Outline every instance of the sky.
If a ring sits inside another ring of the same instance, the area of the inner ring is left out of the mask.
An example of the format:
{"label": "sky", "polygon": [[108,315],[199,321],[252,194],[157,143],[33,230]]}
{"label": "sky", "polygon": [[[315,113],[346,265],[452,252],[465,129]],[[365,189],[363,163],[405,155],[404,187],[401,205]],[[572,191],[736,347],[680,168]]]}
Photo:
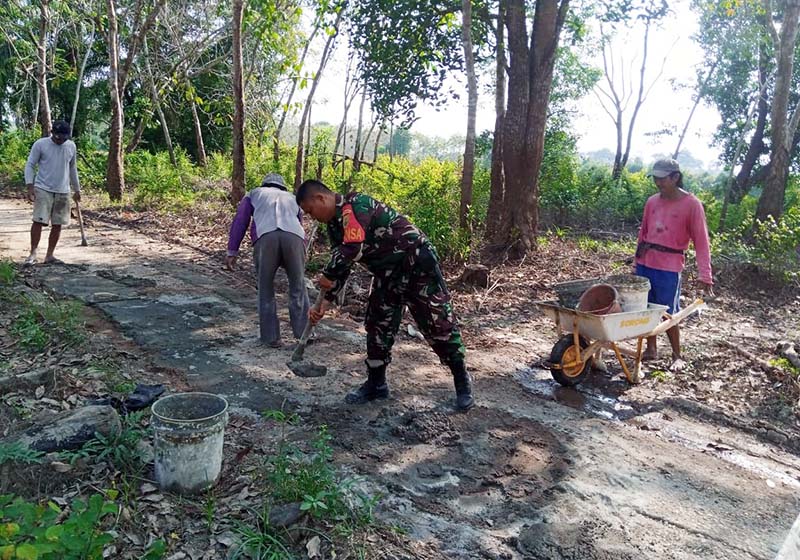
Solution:
{"label": "sky", "polygon": [[[692,39],[698,25],[696,15],[691,11],[687,0],[671,1],[671,12],[659,28],[651,28],[645,86],[655,83],[638,114],[633,136],[631,158],[639,156],[646,162],[659,155],[672,153],[693,105],[692,88],[674,89],[671,81],[693,86],[696,79],[696,70],[702,59],[702,50]],[[593,92],[576,103],[577,112],[573,119],[573,127],[578,139],[578,151],[585,153],[605,148],[614,151],[616,146],[616,132],[612,121],[603,109]],[[458,101],[452,101],[438,110],[424,104],[420,104],[416,113],[419,118],[411,128],[412,132],[433,136],[447,137],[465,134],[467,113],[464,77],[458,77],[456,86],[465,92]],[[682,148],[709,166],[717,166],[718,149],[711,145],[712,135],[719,122],[719,116],[714,108],[701,102],[696,111]],[[335,123],[341,119],[343,100],[344,64],[342,60],[345,50],[341,44],[333,63],[326,71],[314,111],[314,120],[322,119]],[[632,63],[637,75],[641,59],[643,29],[635,28],[618,35],[611,44],[617,61],[621,55],[627,67]],[[494,128],[494,98],[485,86],[491,77],[484,75],[481,82],[477,121],[477,132]],[[676,130],[674,134],[656,137],[647,134],[672,126]],[[602,58],[598,52],[592,63],[602,69]],[[656,79],[663,62],[663,73]]]}

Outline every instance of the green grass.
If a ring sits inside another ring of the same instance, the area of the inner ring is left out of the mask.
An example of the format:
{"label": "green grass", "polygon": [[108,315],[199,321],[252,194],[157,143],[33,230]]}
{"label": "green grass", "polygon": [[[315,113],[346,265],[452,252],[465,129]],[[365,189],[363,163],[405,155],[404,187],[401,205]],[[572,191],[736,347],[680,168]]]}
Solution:
{"label": "green grass", "polygon": [[576,245],[582,250],[587,252],[600,253],[623,254],[634,255],[636,250],[636,239],[624,240],[612,240],[598,239],[583,235],[575,238]]}
{"label": "green grass", "polygon": [[661,370],[653,370],[650,375],[651,378],[657,381],[662,382],[666,382],[669,378],[668,372]]}
{"label": "green grass", "polygon": [[73,464],[80,459],[92,459],[96,461],[107,460],[121,472],[134,475],[139,474],[144,466],[138,444],[147,434],[147,430],[143,425],[143,420],[147,411],[137,411],[122,417],[122,429],[107,436],[100,434],[95,434],[95,438],[88,442],[79,450],[62,453],[62,458]]}
{"label": "green grass", "polygon": [[[305,451],[287,439],[287,427],[299,424],[299,416],[281,411],[268,411],[263,414],[279,423],[281,429],[276,452],[265,461],[264,476],[266,498],[259,511],[254,511],[251,523],[238,523],[236,530],[242,542],[231,558],[287,559],[291,557],[292,540],[285,529],[272,526],[269,522],[269,511],[273,505],[293,503],[300,503],[300,508],[318,523],[306,528],[317,533],[323,539],[334,543],[334,537],[349,537],[355,530],[374,524],[374,509],[380,497],[365,495],[354,490],[356,480],[343,478],[338,472],[332,460],[331,436],[326,426],[321,426]],[[312,527],[324,527],[321,531]]]}
{"label": "green grass", "polygon": [[5,286],[11,286],[14,282],[16,278],[16,270],[15,266],[12,261],[4,259],[0,261],[0,285]]}
{"label": "green grass", "polygon": [[96,358],[90,361],[85,372],[91,377],[100,376],[106,382],[108,390],[113,393],[123,394],[127,395],[135,389],[136,384],[132,381],[125,378],[120,372],[121,366],[116,360],[106,357],[101,358]]}
{"label": "green grass", "polygon": [[769,360],[769,364],[773,366],[784,370],[790,373],[795,377],[800,377],[800,368],[798,368],[793,364],[786,358],[781,357]]}
{"label": "green grass", "polygon": [[22,444],[17,442],[11,443],[0,443],[0,465],[10,462],[33,464],[37,464],[42,462],[43,453],[33,450]]}
{"label": "green grass", "polygon": [[21,303],[22,309],[12,325],[10,331],[23,347],[37,351],[43,350],[53,343],[63,343],[69,346],[76,346],[85,341],[87,336],[84,326],[83,306],[75,301],[50,301],[36,302],[23,297]]}

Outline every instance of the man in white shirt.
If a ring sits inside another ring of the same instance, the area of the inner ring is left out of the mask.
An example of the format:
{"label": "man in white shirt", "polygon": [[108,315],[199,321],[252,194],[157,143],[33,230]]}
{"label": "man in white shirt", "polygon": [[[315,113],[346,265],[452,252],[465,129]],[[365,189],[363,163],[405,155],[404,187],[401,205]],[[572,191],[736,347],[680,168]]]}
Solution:
{"label": "man in white shirt", "polygon": [[309,304],[304,274],[305,266],[305,234],[301,220],[302,214],[293,194],[288,192],[284,179],[280,174],[271,173],[266,175],[260,187],[252,190],[240,201],[236,215],[231,226],[227,250],[226,265],[231,270],[235,268],[241,242],[249,229],[253,246],[258,285],[258,300],[261,342],[275,348],[282,346],[274,288],[274,278],[279,266],[285,269],[289,283],[289,311],[291,327],[295,338],[300,338],[308,320]]}
{"label": "man in white shirt", "polygon": [[31,230],[31,252],[23,265],[34,265],[37,261],[37,250],[41,236],[43,226],[51,225],[47,252],[44,259],[44,264],[64,264],[53,255],[61,233],[62,226],[70,224],[70,205],[69,196],[71,187],[75,202],[80,202],[80,186],[77,170],[77,147],[70,139],[71,130],[67,121],[57,121],[53,124],[51,137],[38,139],[33,145],[26,164],[24,172],[28,200],[34,204],[33,219]]}

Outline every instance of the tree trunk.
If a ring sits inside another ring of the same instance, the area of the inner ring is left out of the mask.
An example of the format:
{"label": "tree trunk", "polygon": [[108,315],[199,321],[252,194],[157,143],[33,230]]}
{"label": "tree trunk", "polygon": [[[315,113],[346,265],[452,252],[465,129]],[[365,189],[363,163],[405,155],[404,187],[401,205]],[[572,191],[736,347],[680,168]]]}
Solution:
{"label": "tree trunk", "polygon": [[310,107],[309,110],[307,123],[306,130],[305,150],[303,162],[303,177],[306,177],[308,174],[308,170],[311,146],[312,118],[311,118],[313,107]]}
{"label": "tree trunk", "polygon": [[[296,89],[299,76],[295,76],[292,80],[292,84],[277,127],[273,137],[273,159],[275,168],[279,168],[280,154],[280,136],[287,116],[290,110],[293,97]],[[317,19],[312,31],[304,47],[298,66],[302,68],[310,46],[320,27],[321,21]]]}
{"label": "tree trunk", "polygon": [[[87,63],[90,56],[95,38],[95,28],[94,23],[92,23],[90,39],[80,67],[76,82],[75,96],[71,112],[70,123],[70,129],[74,132],[74,127],[78,105],[79,105],[80,93]],[[81,30],[83,27],[81,24]]]}
{"label": "tree trunk", "polygon": [[145,68],[147,73],[147,80],[150,88],[151,96],[154,105],[161,125],[165,141],[173,167],[178,167],[169,129],[160,101],[160,97],[155,83],[149,59],[149,51],[146,37],[143,42]]}
{"label": "tree trunk", "polygon": [[198,165],[205,168],[207,164],[207,155],[205,149],[202,128],[199,118],[196,101],[193,99],[190,104],[192,115],[198,162]]}
{"label": "tree trunk", "polygon": [[554,64],[559,36],[570,0],[537,0],[529,49],[526,25],[524,0],[509,0],[507,18],[509,51],[510,55],[508,103],[504,127],[504,138],[516,140],[503,143],[503,158],[505,177],[505,196],[500,226],[493,239],[495,248],[501,248],[515,258],[534,249],[538,223],[538,177],[543,156],[544,136]]}
{"label": "tree trunk", "polygon": [[378,120],[377,114],[375,115],[372,120],[370,128],[367,132],[362,145],[360,156],[361,162],[366,161],[365,158],[367,147],[377,124]]}
{"label": "tree trunk", "polygon": [[51,133],[52,122],[47,83],[47,56],[46,49],[47,37],[49,26],[49,0],[40,0],[40,10],[39,33],[37,44],[37,85],[39,93],[38,118],[41,127],[42,137],[49,137]]}
{"label": "tree trunk", "polygon": [[138,120],[136,128],[132,137],[125,149],[125,153],[131,153],[137,149],[142,137],[148,121],[150,117],[150,112],[146,111]]}
{"label": "tree trunk", "polygon": [[677,159],[680,152],[681,147],[686,135],[695,112],[715,71],[718,62],[715,61],[709,71],[701,85],[700,83],[696,93],[693,105],[686,122],[680,134],[676,148],[673,154],[673,159]]}
{"label": "tree trunk", "polygon": [[[756,221],[763,221],[770,217],[779,220],[783,212],[785,192],[789,169],[790,159],[789,151],[794,135],[788,119],[789,99],[791,88],[794,58],[794,51],[800,17],[800,0],[787,0],[783,16],[779,41],[775,46],[777,50],[777,67],[770,122],[771,130],[771,155],[769,165],[770,169],[764,184],[763,192],[759,200],[756,212]],[[792,126],[797,127],[797,119],[791,118]],[[772,26],[771,20],[768,24]]]}
{"label": "tree trunk", "polygon": [[[332,161],[339,152],[339,147],[344,143],[346,146],[346,135],[347,119],[350,107],[358,91],[358,88],[354,86],[349,94],[347,88],[350,72],[349,66],[346,75],[344,109],[343,116],[337,131],[337,135],[332,155]],[[342,154],[346,155],[346,150],[343,147]]]}
{"label": "tree trunk", "polygon": [[312,84],[300,122],[298,134],[298,141],[295,165],[294,190],[296,191],[302,182],[303,162],[304,158],[303,139],[305,128],[308,122],[313,98],[323,71],[328,62],[335,39],[337,37],[339,24],[344,13],[342,9],[337,15],[333,28],[333,32],[328,37],[325,44],[318,69],[313,79]]}
{"label": "tree trunk", "polygon": [[505,46],[505,0],[499,0],[496,34],[497,48],[497,57],[495,71],[496,84],[495,89],[495,106],[496,116],[491,157],[491,176],[490,195],[487,215],[486,232],[487,238],[492,238],[498,227],[502,213],[504,194],[503,147],[503,135],[505,112],[505,85],[506,69]]}
{"label": "tree trunk", "polygon": [[353,158],[353,165],[351,173],[350,182],[352,182],[352,178],[360,169],[360,162],[359,155],[361,150],[362,136],[363,116],[367,93],[366,86],[362,90],[361,102],[360,103],[356,134],[354,145]]}
{"label": "tree trunk", "polygon": [[644,88],[645,74],[648,50],[649,31],[651,23],[651,18],[647,17],[645,20],[645,30],[643,42],[642,61],[640,69],[639,82],[639,88],[636,103],[628,127],[625,152],[620,163],[620,173],[627,165],[631,149],[633,132],[636,120],[640,109],[644,101]]}
{"label": "tree trunk", "polygon": [[378,128],[373,148],[372,161],[374,163],[376,163],[378,154],[381,136],[383,131],[385,127],[385,121],[381,121],[381,122]]}
{"label": "tree trunk", "polygon": [[242,42],[243,0],[233,0],[233,66],[232,70],[234,109],[232,139],[232,155],[233,163],[231,189],[231,201],[235,205],[245,196],[245,161],[244,128],[245,124],[242,49]]}
{"label": "tree trunk", "polygon": [[125,188],[122,149],[122,137],[123,115],[119,78],[119,60],[117,19],[114,0],[107,0],[109,68],[109,81],[111,108],[111,119],[109,135],[109,146],[106,176],[106,188],[112,201],[120,201]]}
{"label": "tree trunk", "polygon": [[[726,203],[739,203],[750,189],[752,172],[765,148],[763,140],[769,111],[767,95],[768,65],[767,45],[763,39],[759,44],[759,80],[760,88],[758,93],[756,126],[739,172],[734,183],[730,186]],[[736,159],[732,164],[736,165]]]}
{"label": "tree trunk", "polygon": [[469,211],[472,205],[475,156],[476,119],[478,95],[477,86],[477,79],[475,73],[475,64],[471,31],[472,9],[471,0],[462,0],[462,39],[468,88],[468,111],[467,126],[461,183],[461,194],[459,216],[459,224],[462,229],[471,231],[471,225],[469,217]]}

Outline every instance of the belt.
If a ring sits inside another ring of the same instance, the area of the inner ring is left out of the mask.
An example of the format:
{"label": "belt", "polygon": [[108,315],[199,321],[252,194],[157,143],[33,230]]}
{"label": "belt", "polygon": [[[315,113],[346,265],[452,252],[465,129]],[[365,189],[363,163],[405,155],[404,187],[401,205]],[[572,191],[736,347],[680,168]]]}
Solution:
{"label": "belt", "polygon": [[637,246],[636,253],[636,257],[639,258],[643,257],[646,252],[650,249],[662,252],[676,254],[684,255],[684,250],[680,250],[654,243],[642,241]]}

